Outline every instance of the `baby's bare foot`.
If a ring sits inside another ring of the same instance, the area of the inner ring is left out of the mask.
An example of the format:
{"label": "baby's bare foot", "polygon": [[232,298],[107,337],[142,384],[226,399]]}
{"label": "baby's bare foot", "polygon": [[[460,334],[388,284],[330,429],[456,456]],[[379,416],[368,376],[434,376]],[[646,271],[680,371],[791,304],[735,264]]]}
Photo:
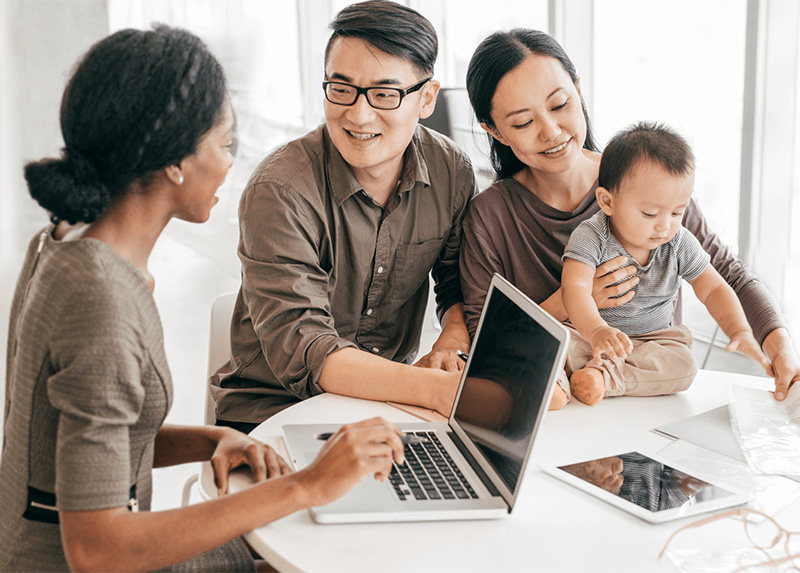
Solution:
{"label": "baby's bare foot", "polygon": [[604,377],[602,372],[594,368],[584,368],[574,372],[570,378],[570,388],[573,395],[576,399],[588,405],[594,405],[598,403],[603,399],[605,391]]}

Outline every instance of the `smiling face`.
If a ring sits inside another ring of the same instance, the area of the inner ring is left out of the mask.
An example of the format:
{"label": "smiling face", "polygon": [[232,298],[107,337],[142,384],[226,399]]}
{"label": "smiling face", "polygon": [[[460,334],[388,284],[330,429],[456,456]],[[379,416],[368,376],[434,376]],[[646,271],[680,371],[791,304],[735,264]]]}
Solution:
{"label": "smiling face", "polygon": [[646,160],[637,164],[623,177],[617,190],[613,192],[601,187],[597,188],[597,197],[600,207],[610,218],[611,230],[629,254],[642,264],[646,264],[652,250],[670,241],[679,231],[683,214],[690,200],[694,184],[694,170],[685,175],[673,175],[657,164]]}
{"label": "smiling face", "polygon": [[503,77],[498,84],[492,100],[491,118],[494,126],[482,124],[483,128],[502,144],[509,146],[517,157],[532,170],[559,173],[566,171],[581,157],[587,132],[586,124],[581,105],[580,92],[559,61],[549,56],[531,54],[519,65]]}
{"label": "smiling face", "polygon": [[[326,124],[333,143],[346,161],[352,168],[355,175],[363,184],[368,180],[397,179],[402,168],[403,155],[411,140],[417,125],[418,119],[427,117],[432,113],[439,84],[434,80],[428,82],[418,91],[404,97],[399,108],[392,110],[379,110],[371,107],[362,94],[352,106],[337,105],[325,100],[324,105]],[[386,54],[360,39],[343,37],[335,40],[331,47],[326,65],[326,80],[343,82],[360,87],[390,87],[406,89],[425,78],[418,75],[413,64],[404,59]]]}
{"label": "smiling face", "polygon": [[194,154],[181,161],[180,168],[184,178],[182,189],[182,203],[177,210],[176,217],[192,222],[205,222],[209,218],[211,209],[219,200],[215,193],[223,183],[233,163],[232,149],[234,126],[234,116],[230,102],[226,100],[219,120],[201,139]]}

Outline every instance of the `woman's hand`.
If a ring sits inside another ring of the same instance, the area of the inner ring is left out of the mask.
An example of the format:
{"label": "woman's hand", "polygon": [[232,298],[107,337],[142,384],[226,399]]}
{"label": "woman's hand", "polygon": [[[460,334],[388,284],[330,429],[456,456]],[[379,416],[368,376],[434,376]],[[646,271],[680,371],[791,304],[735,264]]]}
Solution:
{"label": "woman's hand", "polygon": [[219,441],[210,460],[214,473],[215,484],[218,489],[218,495],[225,495],[228,490],[228,479],[230,471],[243,465],[251,467],[253,478],[256,483],[275,477],[292,473],[291,469],[281,456],[277,454],[273,448],[247,435],[232,429],[226,429]]}
{"label": "woman's hand", "polygon": [[592,295],[598,309],[618,307],[630,301],[635,295],[634,287],[638,284],[640,279],[637,275],[638,268],[634,265],[622,266],[629,260],[627,256],[622,255],[599,265],[596,269],[593,282]]}
{"label": "woman's hand", "polygon": [[785,398],[791,386],[800,380],[800,361],[795,350],[788,332],[785,328],[777,328],[770,332],[765,338],[762,346],[772,365],[775,378],[775,398],[780,401]]}
{"label": "woman's hand", "polygon": [[308,496],[307,506],[321,506],[340,498],[369,474],[374,474],[374,478],[384,482],[391,472],[393,460],[400,464],[405,463],[404,447],[400,437],[402,432],[394,425],[381,418],[374,418],[357,423],[344,425],[328,440],[312,464],[297,474]]}

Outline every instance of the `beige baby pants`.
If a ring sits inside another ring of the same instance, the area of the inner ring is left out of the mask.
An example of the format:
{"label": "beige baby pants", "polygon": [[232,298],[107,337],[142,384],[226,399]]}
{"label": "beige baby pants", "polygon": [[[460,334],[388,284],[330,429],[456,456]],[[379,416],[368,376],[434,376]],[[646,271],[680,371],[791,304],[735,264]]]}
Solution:
{"label": "beige baby pants", "polygon": [[603,372],[606,390],[605,397],[625,395],[636,396],[652,396],[670,394],[688,389],[697,374],[697,366],[691,351],[692,337],[690,330],[685,326],[675,326],[645,334],[630,336],[634,349],[626,359],[604,360],[598,363],[593,359],[591,344],[583,338],[571,324],[565,323],[571,334],[565,366],[558,378],[558,383],[570,398],[569,378],[575,371],[585,367],[593,367]]}

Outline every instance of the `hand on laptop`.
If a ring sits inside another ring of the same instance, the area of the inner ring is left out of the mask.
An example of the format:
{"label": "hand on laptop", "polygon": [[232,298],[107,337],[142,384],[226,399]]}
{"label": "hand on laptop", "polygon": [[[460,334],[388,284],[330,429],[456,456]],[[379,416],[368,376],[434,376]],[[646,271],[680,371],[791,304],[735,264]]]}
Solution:
{"label": "hand on laptop", "polygon": [[223,495],[227,493],[229,472],[233,469],[245,465],[251,468],[254,482],[258,483],[267,479],[291,473],[291,469],[282,457],[277,454],[273,448],[245,434],[229,428],[220,428],[221,435],[210,461],[213,467],[215,484],[218,489],[218,495]]}
{"label": "hand on laptop", "polygon": [[327,504],[342,496],[369,474],[373,474],[376,480],[385,481],[391,472],[393,460],[400,464],[405,463],[404,447],[400,437],[402,432],[393,424],[381,418],[374,418],[357,423],[345,425],[328,440],[313,463],[297,474],[309,496],[308,506],[319,506]]}

